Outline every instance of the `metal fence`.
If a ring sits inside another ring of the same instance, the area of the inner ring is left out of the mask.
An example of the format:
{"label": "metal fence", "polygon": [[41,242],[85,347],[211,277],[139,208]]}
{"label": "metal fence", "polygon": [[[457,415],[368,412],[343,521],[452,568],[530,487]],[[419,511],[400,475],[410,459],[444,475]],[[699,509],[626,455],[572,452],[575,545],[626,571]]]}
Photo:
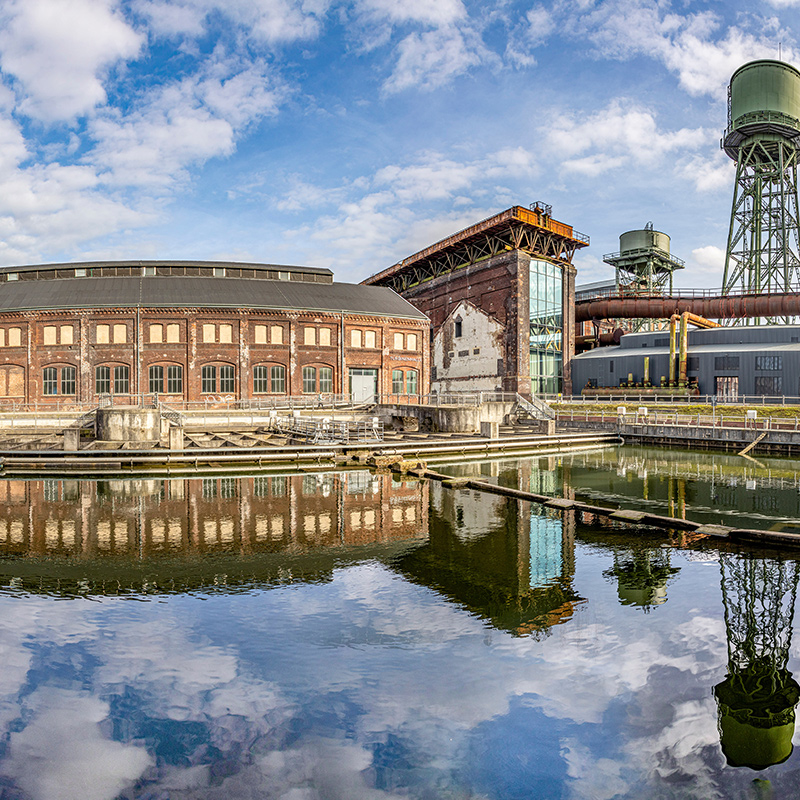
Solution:
{"label": "metal fence", "polygon": [[547,403],[564,404],[592,404],[609,402],[648,403],[671,403],[712,405],[785,406],[800,406],[800,396],[728,395],[677,396],[628,393],[622,392],[618,394],[597,396],[541,395],[542,399]]}

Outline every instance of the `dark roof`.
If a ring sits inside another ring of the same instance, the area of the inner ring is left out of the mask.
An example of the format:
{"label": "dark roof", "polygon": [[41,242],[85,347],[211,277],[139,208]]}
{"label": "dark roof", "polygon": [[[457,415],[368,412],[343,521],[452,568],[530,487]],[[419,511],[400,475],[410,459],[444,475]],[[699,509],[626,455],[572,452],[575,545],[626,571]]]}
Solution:
{"label": "dark roof", "polygon": [[78,268],[88,269],[108,267],[176,267],[227,268],[265,270],[275,270],[287,272],[308,273],[323,275],[333,275],[332,271],[326,268],[258,263],[244,262],[210,261],[174,260],[129,260],[125,261],[100,261],[39,264],[12,266],[0,266],[0,274],[10,272],[50,271],[67,270]]}
{"label": "dark roof", "polygon": [[151,307],[250,308],[339,312],[410,318],[423,320],[427,317],[389,288],[342,283],[314,283],[222,277],[216,278],[188,276],[138,276],[134,277],[93,277],[11,282],[0,284],[0,311],[46,310],[109,307]]}

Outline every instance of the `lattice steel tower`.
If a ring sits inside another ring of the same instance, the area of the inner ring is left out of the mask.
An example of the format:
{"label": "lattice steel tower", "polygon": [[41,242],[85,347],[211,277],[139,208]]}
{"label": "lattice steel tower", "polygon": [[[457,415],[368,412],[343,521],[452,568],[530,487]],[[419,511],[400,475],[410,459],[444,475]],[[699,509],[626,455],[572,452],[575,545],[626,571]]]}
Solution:
{"label": "lattice steel tower", "polygon": [[[723,293],[776,293],[796,290],[800,284],[800,241],[798,235],[798,196],[797,169],[800,146],[800,70],[780,61],[760,60],[743,65],[732,76],[729,87],[727,130],[721,144],[726,154],[736,162],[736,175],[722,289]],[[772,322],[789,320],[772,318]]]}
{"label": "lattice steel tower", "polygon": [[728,648],[728,673],[724,681],[713,688],[718,706],[718,722],[721,745],[729,764],[759,769],[785,761],[791,753],[795,722],[795,708],[800,698],[800,687],[787,670],[800,565],[797,561],[761,558],[748,554],[721,553],[721,581]]}

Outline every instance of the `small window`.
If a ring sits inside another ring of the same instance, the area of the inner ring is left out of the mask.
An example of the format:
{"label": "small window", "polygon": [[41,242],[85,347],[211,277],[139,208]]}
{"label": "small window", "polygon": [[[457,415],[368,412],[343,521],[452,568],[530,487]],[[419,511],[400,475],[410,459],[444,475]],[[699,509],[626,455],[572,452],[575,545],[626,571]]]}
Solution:
{"label": "small window", "polygon": [[414,395],[418,393],[417,392],[418,380],[417,382],[418,373],[413,370],[408,370],[406,373],[406,393],[410,395]]}
{"label": "small window", "polygon": [[393,336],[393,346],[395,350],[404,350],[404,337],[402,333],[395,333]]}
{"label": "small window", "polygon": [[58,392],[57,369],[54,367],[48,367],[43,370],[43,395],[56,395]]}
{"label": "small window", "polygon": [[219,343],[232,343],[232,325],[228,324],[221,324],[219,327]]}
{"label": "small window", "polygon": [[7,273],[7,281],[17,281],[18,279],[18,273]]}
{"label": "small window", "polygon": [[774,371],[783,369],[782,359],[782,355],[765,355],[763,356],[756,356],[755,361],[755,369],[759,371]]}
{"label": "small window", "polygon": [[611,360],[609,362],[609,373],[613,374],[614,372],[614,362],[615,361]]}
{"label": "small window", "polygon": [[316,345],[316,329],[312,327],[304,327],[304,345]]}
{"label": "small window", "polygon": [[715,370],[737,370],[739,367],[739,356],[720,356],[715,358]]}
{"label": "small window", "polygon": [[269,392],[269,372],[267,367],[263,366],[256,366],[253,371],[253,390],[255,394],[265,394]]}
{"label": "small window", "polygon": [[180,325],[176,323],[172,324],[167,324],[167,343],[180,343]]}
{"label": "small window", "polygon": [[110,326],[106,324],[98,324],[96,328],[96,342],[99,344],[108,344],[110,341]]}
{"label": "small window", "polygon": [[60,341],[62,345],[72,345],[74,342],[74,331],[72,325],[62,325],[60,328]]}
{"label": "small window", "polygon": [[157,365],[149,366],[149,392],[159,394],[164,392],[164,371],[162,366]]}
{"label": "small window", "polygon": [[302,369],[303,391],[305,393],[316,393],[316,368],[307,366]]}
{"label": "small window", "polygon": [[122,344],[126,343],[127,337],[127,326],[124,324],[114,324],[113,329],[113,340],[115,344]]}
{"label": "small window", "polygon": [[281,365],[275,365],[270,368],[270,392],[276,394],[285,394],[286,390],[286,381],[285,377],[286,373],[285,367]]}
{"label": "small window", "polygon": [[267,344],[267,325],[255,325],[254,330],[254,340],[255,344]]}
{"label": "small window", "polygon": [[270,344],[283,344],[283,327],[278,325],[274,326],[271,326],[270,333]]}
{"label": "small window", "polygon": [[408,334],[406,338],[406,349],[410,351],[417,351],[417,334]]}
{"label": "small window", "polygon": [[144,266],[142,269],[142,274],[145,276],[153,276],[156,274],[156,270],[155,266]]}
{"label": "small window", "polygon": [[220,393],[231,393],[235,392],[235,373],[234,366],[230,365],[224,365],[219,368],[220,378]]}
{"label": "small window", "polygon": [[324,327],[319,329],[319,345],[322,346],[326,346],[326,347],[331,345],[331,329]]}
{"label": "small window", "polygon": [[44,345],[53,345],[57,344],[57,326],[45,326],[43,330],[43,341]]}
{"label": "small window", "polygon": [[73,366],[67,366],[62,368],[61,373],[61,395],[76,395],[76,368]]}
{"label": "small window", "polygon": [[454,321],[454,338],[462,338],[462,320],[459,318]]}
{"label": "small window", "polygon": [[278,279],[282,281],[289,281],[290,279],[290,274],[289,272],[279,271],[278,274]]}
{"label": "small window", "polygon": [[128,366],[114,366],[114,394],[128,394],[130,390],[129,387],[129,370]]}
{"label": "small window", "polygon": [[402,370],[393,370],[392,375],[392,392],[395,394],[402,394],[404,389],[404,378]]}
{"label": "small window", "polygon": [[211,324],[203,324],[202,329],[202,338],[204,343],[211,343],[215,342],[216,338],[216,334],[215,325]]}
{"label": "small window", "polygon": [[74,276],[77,277],[85,277],[86,275],[86,269],[84,268],[75,268],[74,272]]}
{"label": "small window", "polygon": [[226,269],[223,267],[217,267],[213,268],[213,273],[214,277],[225,277],[226,273]]}
{"label": "small window", "polygon": [[183,367],[180,365],[169,365],[167,369],[167,393],[172,394],[182,394],[183,392],[182,378],[183,374]]}
{"label": "small window", "polygon": [[8,347],[16,347],[21,346],[21,328],[13,327],[8,330]]}
{"label": "small window", "polygon": [[354,328],[351,332],[351,347],[356,348],[362,347],[362,331]]}
{"label": "small window", "polygon": [[5,347],[6,345],[6,331],[4,328],[0,328],[0,347]]}
{"label": "small window", "polygon": [[373,330],[366,330],[364,336],[364,344],[365,348],[369,348],[374,349],[376,346],[376,332]]}
{"label": "small window", "polygon": [[201,372],[201,393],[216,393],[216,367],[212,365],[203,365]]}
{"label": "small window", "polygon": [[330,367],[321,367],[319,370],[319,393],[333,393],[333,369]]}
{"label": "small window", "polygon": [[110,379],[110,367],[106,366],[97,366],[95,372],[95,390],[96,394],[107,394],[111,392]]}
{"label": "small window", "polygon": [[163,343],[163,325],[159,324],[151,324],[149,327],[149,341],[152,343]]}

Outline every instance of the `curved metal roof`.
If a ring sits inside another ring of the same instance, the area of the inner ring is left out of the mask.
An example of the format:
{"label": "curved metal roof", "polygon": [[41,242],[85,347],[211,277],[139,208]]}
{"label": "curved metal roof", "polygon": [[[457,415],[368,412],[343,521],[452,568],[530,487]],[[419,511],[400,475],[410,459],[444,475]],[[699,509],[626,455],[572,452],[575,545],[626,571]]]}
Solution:
{"label": "curved metal roof", "polygon": [[26,281],[14,281],[0,284],[0,312],[120,307],[161,308],[176,307],[295,310],[359,314],[427,320],[425,315],[389,288],[342,283],[317,283],[224,277],[168,276],[113,277],[81,277]]}

